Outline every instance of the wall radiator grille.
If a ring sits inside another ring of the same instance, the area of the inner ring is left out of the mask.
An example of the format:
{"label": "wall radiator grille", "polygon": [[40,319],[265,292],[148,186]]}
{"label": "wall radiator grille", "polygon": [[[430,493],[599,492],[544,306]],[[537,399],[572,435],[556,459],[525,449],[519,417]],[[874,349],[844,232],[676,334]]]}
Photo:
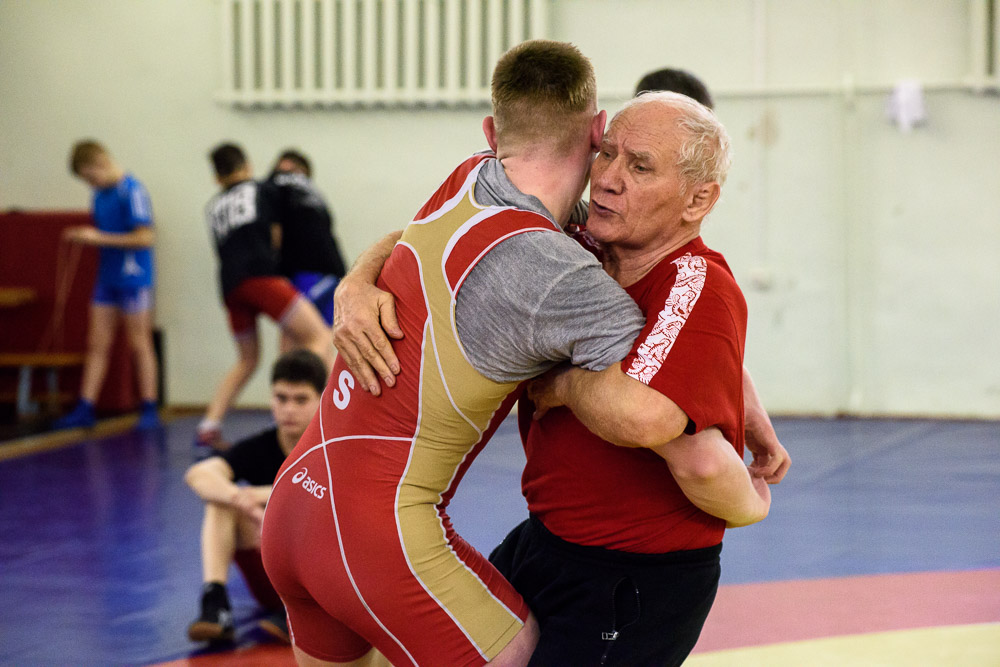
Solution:
{"label": "wall radiator grille", "polygon": [[219,98],[236,106],[456,106],[488,103],[490,78],[495,61],[507,48],[526,39],[544,37],[547,30],[547,0],[222,0],[223,85]]}

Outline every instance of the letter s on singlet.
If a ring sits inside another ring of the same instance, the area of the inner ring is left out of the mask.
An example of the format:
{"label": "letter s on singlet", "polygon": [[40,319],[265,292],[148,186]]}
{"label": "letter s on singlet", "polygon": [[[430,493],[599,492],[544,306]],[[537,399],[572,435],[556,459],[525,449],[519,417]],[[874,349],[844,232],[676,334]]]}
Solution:
{"label": "letter s on singlet", "polygon": [[351,398],[350,391],[355,385],[355,380],[348,370],[342,370],[338,378],[338,389],[334,389],[332,396],[334,405],[341,410],[345,409],[349,403]]}

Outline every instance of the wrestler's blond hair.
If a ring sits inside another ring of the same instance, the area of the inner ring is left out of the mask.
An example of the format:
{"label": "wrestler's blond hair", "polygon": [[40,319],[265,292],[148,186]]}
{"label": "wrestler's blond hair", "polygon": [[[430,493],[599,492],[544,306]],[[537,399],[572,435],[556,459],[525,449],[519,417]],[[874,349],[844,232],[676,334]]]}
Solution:
{"label": "wrestler's blond hair", "polygon": [[596,110],[596,82],[593,68],[589,60],[572,44],[547,40],[530,40],[517,45],[501,56],[494,70],[491,87],[494,119],[498,144],[505,145],[545,142],[563,149],[576,140],[589,124]]}

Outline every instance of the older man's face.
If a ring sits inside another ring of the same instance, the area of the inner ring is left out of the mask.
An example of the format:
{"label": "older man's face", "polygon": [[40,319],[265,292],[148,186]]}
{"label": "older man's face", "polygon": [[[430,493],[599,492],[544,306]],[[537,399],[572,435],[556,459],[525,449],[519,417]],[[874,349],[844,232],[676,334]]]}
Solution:
{"label": "older man's face", "polygon": [[601,149],[592,167],[590,208],[587,226],[591,235],[600,242],[622,247],[652,249],[668,244],[680,232],[685,199],[681,192],[682,181],[676,164],[681,136],[674,123],[676,111],[659,104],[649,103],[627,109],[614,120],[604,138]]}

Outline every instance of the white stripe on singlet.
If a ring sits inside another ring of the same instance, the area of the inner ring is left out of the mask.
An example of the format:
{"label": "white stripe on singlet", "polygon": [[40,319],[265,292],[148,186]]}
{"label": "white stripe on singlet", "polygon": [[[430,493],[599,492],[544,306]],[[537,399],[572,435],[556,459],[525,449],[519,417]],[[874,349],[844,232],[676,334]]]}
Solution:
{"label": "white stripe on singlet", "polygon": [[372,434],[364,435],[352,435],[342,436],[325,440],[311,447],[303,453],[292,463],[274,480],[274,486],[294,467],[304,458],[309,454],[316,450],[334,443],[350,440],[372,440],[395,441],[409,442],[413,439],[409,437],[391,436]]}
{"label": "white stripe on singlet", "polygon": [[412,220],[410,224],[426,224],[434,221],[451,211],[462,198],[474,182],[479,171],[485,163],[485,160],[478,163],[470,172],[461,186],[458,191],[437,209],[424,218]]}
{"label": "white stripe on singlet", "polygon": [[352,587],[358,599],[371,617],[378,625],[396,644],[407,656],[415,667],[417,662],[402,642],[387,628],[370,607],[359,589],[347,560],[337,513],[332,482],[332,476],[328,454],[324,446],[323,451],[328,477],[328,489],[330,493],[330,502],[341,559]]}
{"label": "white stripe on singlet", "polygon": [[[409,244],[401,243],[409,248],[416,260],[420,274],[420,283],[428,313],[422,344],[418,391],[421,402],[418,408],[416,431],[405,468],[397,486],[394,512],[396,521],[397,533],[401,550],[410,572],[427,594],[452,621],[484,659],[489,660],[484,651],[448,608],[431,590],[417,572],[409,556],[403,537],[398,510],[401,488],[410,468],[416,441],[416,436],[420,431],[423,413],[423,381],[428,344],[432,347],[436,358],[439,357],[433,333],[433,327],[422,271],[422,265],[415,249]],[[439,527],[446,545],[456,559],[481,585],[486,592],[515,619],[519,621],[519,617],[503,603],[481,579],[457,554],[448,542],[446,529],[439,513],[437,513]],[[482,432],[456,405],[445,380],[443,371],[438,360],[438,370],[444,387],[453,408],[482,437]],[[464,455],[458,466],[452,472],[449,483],[446,488],[450,488],[461,464],[465,459]],[[437,501],[441,503],[440,493]]]}

